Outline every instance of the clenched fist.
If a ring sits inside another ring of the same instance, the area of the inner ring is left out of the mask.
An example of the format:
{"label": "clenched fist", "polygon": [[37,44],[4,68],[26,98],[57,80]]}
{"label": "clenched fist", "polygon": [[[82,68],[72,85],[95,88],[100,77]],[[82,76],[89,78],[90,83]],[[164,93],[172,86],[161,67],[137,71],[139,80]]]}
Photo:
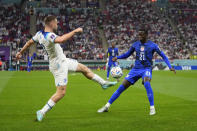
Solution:
{"label": "clenched fist", "polygon": [[115,58],[112,58],[112,61],[117,61],[117,57],[113,57]]}
{"label": "clenched fist", "polygon": [[79,28],[75,29],[75,32],[78,33],[82,33],[83,31],[83,29],[82,28]]}
{"label": "clenched fist", "polygon": [[17,60],[21,58],[22,56],[23,55],[19,52],[17,52],[16,56]]}

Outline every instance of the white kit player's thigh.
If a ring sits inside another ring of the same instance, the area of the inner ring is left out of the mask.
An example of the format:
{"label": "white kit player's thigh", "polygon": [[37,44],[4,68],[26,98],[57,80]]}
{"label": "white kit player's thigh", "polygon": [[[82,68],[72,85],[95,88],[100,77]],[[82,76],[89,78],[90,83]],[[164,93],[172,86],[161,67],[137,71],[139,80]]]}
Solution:
{"label": "white kit player's thigh", "polygon": [[78,61],[74,59],[66,58],[68,69],[70,71],[76,71],[78,66]]}
{"label": "white kit player's thigh", "polygon": [[50,65],[50,70],[52,73],[54,77],[55,81],[55,85],[58,86],[63,86],[67,85],[68,79],[68,69],[67,62],[64,60],[57,60]]}

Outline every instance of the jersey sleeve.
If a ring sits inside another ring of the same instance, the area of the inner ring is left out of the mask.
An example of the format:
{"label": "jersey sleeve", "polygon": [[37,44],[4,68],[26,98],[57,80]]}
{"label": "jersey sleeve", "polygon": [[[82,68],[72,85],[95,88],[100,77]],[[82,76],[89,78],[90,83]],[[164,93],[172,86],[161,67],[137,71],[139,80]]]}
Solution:
{"label": "jersey sleeve", "polygon": [[159,45],[155,45],[155,50],[163,59],[169,68],[170,70],[172,67],[168,58],[164,53],[165,52],[161,51],[159,47],[157,46]]}
{"label": "jersey sleeve", "polygon": [[162,55],[160,55],[162,51],[161,50],[158,45],[155,44],[155,50],[160,56]]}
{"label": "jersey sleeve", "polygon": [[40,31],[36,33],[32,38],[33,41],[35,42],[39,42],[39,37],[38,37],[40,32]]}
{"label": "jersey sleeve", "polygon": [[134,43],[126,53],[122,54],[119,56],[117,56],[117,59],[121,59],[128,58],[135,50],[134,45]]}
{"label": "jersey sleeve", "polygon": [[50,42],[54,43],[55,39],[59,36],[54,33],[49,33],[47,34],[47,38]]}

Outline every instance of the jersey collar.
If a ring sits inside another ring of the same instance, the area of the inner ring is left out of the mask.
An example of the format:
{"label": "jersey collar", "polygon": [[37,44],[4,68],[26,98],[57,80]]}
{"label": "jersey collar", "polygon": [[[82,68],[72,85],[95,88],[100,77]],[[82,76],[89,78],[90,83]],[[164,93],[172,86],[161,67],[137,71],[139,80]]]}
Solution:
{"label": "jersey collar", "polygon": [[144,46],[149,44],[150,42],[150,40],[147,40],[147,42],[143,44],[142,44],[140,40],[139,41],[140,45],[144,45]]}

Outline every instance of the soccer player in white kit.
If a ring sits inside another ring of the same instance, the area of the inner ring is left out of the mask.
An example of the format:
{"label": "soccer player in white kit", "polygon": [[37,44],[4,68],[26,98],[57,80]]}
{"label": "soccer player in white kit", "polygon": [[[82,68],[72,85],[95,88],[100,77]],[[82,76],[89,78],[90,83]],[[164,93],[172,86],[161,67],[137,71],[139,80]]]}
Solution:
{"label": "soccer player in white kit", "polygon": [[44,116],[57,102],[63,98],[66,92],[66,87],[68,80],[68,71],[72,71],[81,72],[85,77],[98,83],[102,86],[103,89],[105,89],[116,84],[118,82],[109,82],[104,80],[99,76],[95,74],[86,66],[82,64],[77,62],[77,60],[66,58],[60,45],[60,44],[64,43],[74,35],[78,33],[84,32],[82,28],[78,28],[68,33],[61,36],[56,35],[55,33],[58,27],[57,22],[58,24],[56,16],[47,16],[44,20],[45,26],[43,31],[38,31],[35,36],[27,42],[26,43],[22,49],[16,54],[16,58],[19,59],[21,58],[23,53],[28,47],[36,42],[37,42],[43,45],[48,54],[49,58],[49,69],[52,73],[54,77],[55,81],[56,89],[56,93],[54,93],[52,97],[48,100],[47,104],[40,110],[37,111],[37,120],[41,122]]}

